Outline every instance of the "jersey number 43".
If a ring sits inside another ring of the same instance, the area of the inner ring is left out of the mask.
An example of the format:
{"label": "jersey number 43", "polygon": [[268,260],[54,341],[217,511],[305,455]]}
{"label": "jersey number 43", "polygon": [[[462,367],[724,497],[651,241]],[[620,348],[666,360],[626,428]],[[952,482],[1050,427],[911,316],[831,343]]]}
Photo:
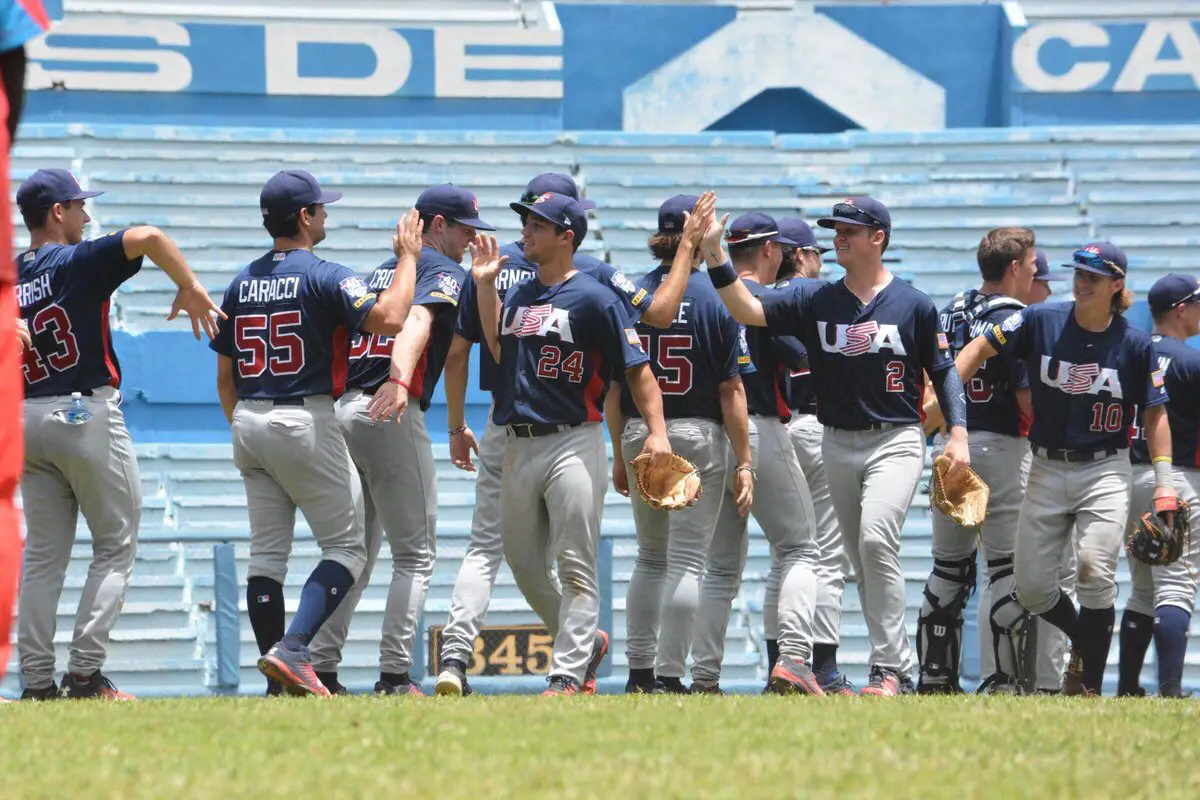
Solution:
{"label": "jersey number 43", "polygon": [[305,362],[304,340],[296,331],[302,325],[301,312],[296,309],[267,315],[261,314],[238,316],[235,321],[235,343],[238,353],[237,364],[240,376],[244,378],[260,377],[269,369],[271,374],[278,376],[295,374],[301,371]]}
{"label": "jersey number 43", "polygon": [[23,368],[26,381],[31,384],[44,380],[50,376],[50,371],[63,372],[75,366],[79,359],[79,349],[75,335],[72,331],[70,319],[63,308],[56,304],[52,304],[35,313],[29,325],[30,336],[40,337],[49,332],[53,337],[54,351],[44,353],[36,348],[26,349]]}

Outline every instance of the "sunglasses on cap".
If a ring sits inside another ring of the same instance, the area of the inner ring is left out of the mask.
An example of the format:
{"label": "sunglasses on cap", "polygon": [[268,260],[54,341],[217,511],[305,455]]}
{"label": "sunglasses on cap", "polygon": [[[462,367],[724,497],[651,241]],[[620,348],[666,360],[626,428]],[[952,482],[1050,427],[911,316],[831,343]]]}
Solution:
{"label": "sunglasses on cap", "polygon": [[833,206],[832,212],[832,216],[852,220],[875,227],[886,228],[886,226],[871,214],[853,205],[845,203],[838,203]]}
{"label": "sunglasses on cap", "polygon": [[1106,269],[1115,273],[1115,277],[1124,277],[1126,273],[1125,268],[1111,260],[1105,259],[1098,255],[1080,249],[1073,254],[1073,261],[1077,264],[1090,267],[1096,269]]}

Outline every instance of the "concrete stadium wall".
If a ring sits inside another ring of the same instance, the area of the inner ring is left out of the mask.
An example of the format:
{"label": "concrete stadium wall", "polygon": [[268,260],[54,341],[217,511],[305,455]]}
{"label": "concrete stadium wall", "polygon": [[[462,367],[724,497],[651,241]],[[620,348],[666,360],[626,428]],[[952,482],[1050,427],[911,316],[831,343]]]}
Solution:
{"label": "concrete stadium wall", "polygon": [[781,132],[835,132],[847,129],[904,130],[1061,124],[1175,123],[1200,119],[1200,23],[1185,19],[1103,22],[1055,19],[1031,24],[996,5],[817,6],[810,12],[741,13],[734,5],[556,3],[555,24],[534,28],[457,25],[410,27],[323,22],[213,23],[112,15],[62,18],[48,35],[31,44],[29,120],[234,124],[355,128],[597,130],[647,131],[770,130]]}

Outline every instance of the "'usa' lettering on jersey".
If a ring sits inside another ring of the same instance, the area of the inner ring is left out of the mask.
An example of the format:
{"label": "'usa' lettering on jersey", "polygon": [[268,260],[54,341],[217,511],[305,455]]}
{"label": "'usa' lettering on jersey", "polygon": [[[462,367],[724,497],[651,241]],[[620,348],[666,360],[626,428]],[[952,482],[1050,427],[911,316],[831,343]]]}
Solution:
{"label": "'usa' lettering on jersey", "polygon": [[1033,444],[1050,449],[1093,450],[1127,447],[1136,409],[1166,403],[1167,397],[1154,346],[1148,335],[1132,327],[1124,317],[1117,314],[1104,332],[1085,331],[1074,319],[1074,303],[1056,303],[1031,307],[1015,312],[983,334],[1003,359],[1023,361],[1029,373],[1034,419],[1028,436]]}

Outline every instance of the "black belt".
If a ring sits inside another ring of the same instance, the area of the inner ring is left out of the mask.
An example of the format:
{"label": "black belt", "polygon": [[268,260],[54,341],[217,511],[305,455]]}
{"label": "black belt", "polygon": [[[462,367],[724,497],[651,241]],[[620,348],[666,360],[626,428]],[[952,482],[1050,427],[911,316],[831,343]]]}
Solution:
{"label": "black belt", "polygon": [[537,438],[581,427],[582,423],[572,424],[514,424],[506,426],[508,432],[518,438]]}
{"label": "black belt", "polygon": [[304,406],[305,402],[305,397],[294,397],[292,398],[275,398],[272,402],[274,406]]}
{"label": "black belt", "polygon": [[1119,452],[1119,448],[1104,448],[1088,450],[1050,449],[1035,445],[1031,448],[1034,455],[1045,459],[1070,463],[1083,463],[1090,462],[1113,456]]}

